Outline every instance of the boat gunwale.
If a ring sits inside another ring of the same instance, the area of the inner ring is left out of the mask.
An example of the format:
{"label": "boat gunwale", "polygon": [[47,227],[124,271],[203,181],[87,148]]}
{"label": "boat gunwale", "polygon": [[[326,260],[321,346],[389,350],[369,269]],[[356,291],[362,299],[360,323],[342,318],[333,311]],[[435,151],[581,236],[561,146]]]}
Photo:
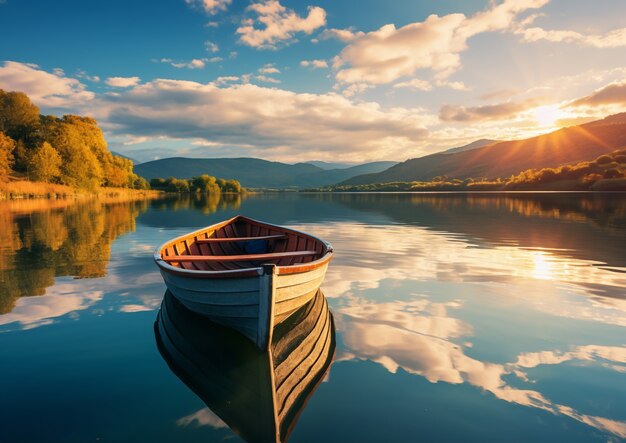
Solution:
{"label": "boat gunwale", "polygon": [[330,243],[318,237],[302,231],[253,219],[242,215],[238,215],[227,220],[187,233],[165,242],[154,251],[153,256],[154,260],[161,270],[179,276],[193,278],[247,278],[260,277],[263,273],[263,264],[254,267],[231,270],[222,270],[218,271],[185,269],[179,267],[173,266],[165,261],[162,256],[162,251],[168,246],[177,242],[182,241],[200,234],[211,228],[218,229],[242,219],[273,228],[277,228],[285,230],[308,237],[323,244],[326,249],[326,253],[316,260],[306,263],[297,263],[290,265],[275,266],[275,274],[280,275],[303,273],[316,269],[326,264],[332,259],[334,251]]}

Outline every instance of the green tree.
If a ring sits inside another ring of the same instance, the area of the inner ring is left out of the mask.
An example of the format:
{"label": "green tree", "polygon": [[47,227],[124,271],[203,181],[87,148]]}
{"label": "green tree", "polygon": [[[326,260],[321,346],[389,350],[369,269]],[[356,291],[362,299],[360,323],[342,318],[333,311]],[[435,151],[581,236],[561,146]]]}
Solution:
{"label": "green tree", "polygon": [[14,162],[13,151],[15,149],[16,143],[12,138],[0,131],[0,176],[4,176],[10,174],[12,170],[12,166]]}
{"label": "green tree", "polygon": [[47,142],[44,142],[32,155],[28,164],[28,175],[31,180],[49,182],[55,181],[61,174],[61,165],[62,161],[58,151]]}
{"label": "green tree", "polygon": [[186,179],[181,179],[171,178],[167,180],[169,182],[167,188],[167,192],[189,193],[190,189],[189,183]]}
{"label": "green tree", "polygon": [[135,174],[132,174],[132,187],[135,189],[143,190],[147,190],[151,188],[151,187],[147,180],[144,178]]}
{"label": "green tree", "polygon": [[232,179],[230,180],[226,180],[225,179],[224,184],[221,188],[222,192],[229,193],[240,193],[242,190],[240,183],[236,180]]}
{"label": "green tree", "polygon": [[191,187],[192,191],[210,194],[220,193],[221,192],[220,188],[217,184],[216,178],[203,173],[200,177],[196,177],[191,180]]}
{"label": "green tree", "polygon": [[151,179],[149,184],[151,188],[156,189],[164,189],[167,187],[166,180],[162,178],[154,178],[152,179]]}

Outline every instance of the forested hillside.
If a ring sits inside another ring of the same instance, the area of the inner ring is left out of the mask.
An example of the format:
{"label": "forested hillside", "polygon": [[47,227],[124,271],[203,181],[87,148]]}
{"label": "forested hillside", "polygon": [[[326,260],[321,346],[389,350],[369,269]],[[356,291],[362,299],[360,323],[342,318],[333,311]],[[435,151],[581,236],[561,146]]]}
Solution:
{"label": "forested hillside", "polygon": [[75,188],[92,190],[102,186],[145,189],[149,187],[146,180],[134,174],[132,161],[112,154],[108,149],[102,132],[94,118],[66,114],[60,118],[49,115],[41,115],[39,109],[26,94],[19,92],[7,92],[0,89],[0,178],[6,180],[18,178],[27,178],[33,181],[62,184]]}
{"label": "forested hillside", "polygon": [[438,177],[463,180],[471,178],[475,180],[503,178],[531,169],[553,168],[570,163],[588,161],[626,146],[626,112],[590,123],[560,129],[551,133],[522,140],[499,142],[476,149],[451,153],[439,153],[408,160],[379,173],[362,175],[343,181],[340,185],[360,185],[376,183],[430,181]]}

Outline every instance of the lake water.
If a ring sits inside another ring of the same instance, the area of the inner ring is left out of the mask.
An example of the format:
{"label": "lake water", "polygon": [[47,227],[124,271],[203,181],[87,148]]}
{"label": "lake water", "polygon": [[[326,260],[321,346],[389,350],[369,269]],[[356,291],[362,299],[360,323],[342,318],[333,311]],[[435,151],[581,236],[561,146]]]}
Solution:
{"label": "lake water", "polygon": [[337,252],[322,287],[335,321],[336,352],[331,368],[301,410],[289,442],[455,442],[516,441],[611,442],[626,439],[626,195],[528,194],[497,195],[411,194],[288,194],[226,199],[169,199],[129,203],[3,202],[0,211],[0,442],[239,441],[239,437],[171,370],[157,348],[154,325],[166,289],[150,255],[157,246],[175,236],[239,214],[304,230],[331,242]]}

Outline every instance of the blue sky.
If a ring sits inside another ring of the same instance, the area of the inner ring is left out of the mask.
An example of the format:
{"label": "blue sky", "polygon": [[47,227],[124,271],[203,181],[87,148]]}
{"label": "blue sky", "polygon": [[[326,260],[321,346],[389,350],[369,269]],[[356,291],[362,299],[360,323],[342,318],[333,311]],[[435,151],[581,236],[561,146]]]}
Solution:
{"label": "blue sky", "polygon": [[530,0],[396,1],[194,0],[107,2],[0,0],[0,89],[26,91],[46,114],[92,114],[102,125],[111,149],[142,161],[171,156],[214,157],[253,156],[282,161],[331,160],[354,162],[389,159],[402,160],[456,146],[484,137],[499,139],[521,138],[624,111],[626,103],[626,3],[622,0]]}

